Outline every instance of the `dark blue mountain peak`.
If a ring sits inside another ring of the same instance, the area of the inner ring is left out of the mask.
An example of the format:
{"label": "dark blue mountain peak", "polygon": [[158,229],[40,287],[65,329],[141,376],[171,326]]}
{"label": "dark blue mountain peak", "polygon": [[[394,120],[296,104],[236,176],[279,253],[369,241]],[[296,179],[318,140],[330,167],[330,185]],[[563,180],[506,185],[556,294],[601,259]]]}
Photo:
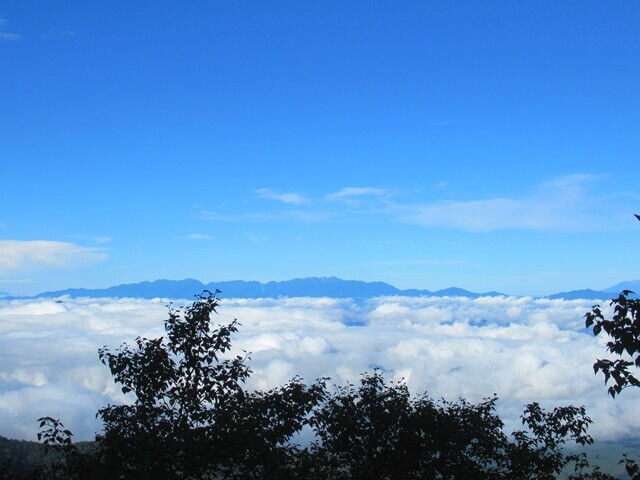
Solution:
{"label": "dark blue mountain peak", "polygon": [[[411,297],[424,296],[460,296],[470,298],[477,298],[483,296],[506,296],[498,292],[475,293],[458,287],[451,287],[433,292],[428,290],[412,289],[399,289],[387,283],[379,281],[368,282],[356,280],[344,280],[333,276],[328,277],[307,277],[281,281],[272,281],[266,282],[238,280],[203,283],[193,278],[178,280],[161,279],[136,283],[116,285],[112,287],[99,289],[74,288],[65,290],[44,292],[36,296],[40,298],[53,298],[65,295],[73,297],[154,298],[191,299],[204,290],[214,291],[220,290],[222,298],[268,298],[291,297],[321,297],[362,299],[385,296],[407,296]],[[603,291],[587,289],[557,293],[544,298],[553,299],[590,299],[599,300],[611,298],[625,289],[640,292],[640,280],[620,283]]]}
{"label": "dark blue mountain peak", "polygon": [[178,298],[189,299],[203,290],[220,291],[223,298],[263,298],[298,297],[366,298],[401,295],[409,296],[432,295],[429,290],[401,290],[384,282],[369,282],[354,280],[343,280],[332,275],[331,277],[317,277],[295,278],[290,280],[262,282],[238,280],[203,283],[195,279],[173,280],[164,279],[128,284],[123,284],[101,289],[91,289],[79,288],[44,292],[36,296],[42,298],[52,298],[67,295],[74,297],[93,297]]}

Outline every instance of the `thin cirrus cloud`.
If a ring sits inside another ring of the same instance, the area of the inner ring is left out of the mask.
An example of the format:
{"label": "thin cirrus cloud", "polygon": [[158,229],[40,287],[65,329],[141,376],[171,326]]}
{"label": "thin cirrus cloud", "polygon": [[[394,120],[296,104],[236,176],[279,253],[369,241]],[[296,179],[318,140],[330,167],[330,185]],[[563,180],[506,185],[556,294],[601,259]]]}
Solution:
{"label": "thin cirrus cloud", "polygon": [[[585,174],[575,174],[557,177],[536,186],[518,195],[467,199],[443,199],[426,202],[403,201],[402,192],[371,186],[349,186],[327,194],[312,201],[301,193],[281,193],[265,188],[254,190],[260,198],[272,200],[293,206],[297,209],[254,213],[249,212],[227,215],[204,210],[199,211],[202,218],[218,221],[253,222],[287,221],[296,222],[325,222],[344,217],[355,211],[371,213],[381,220],[399,223],[411,224],[430,229],[449,229],[470,232],[484,232],[508,229],[539,231],[593,231],[611,223],[611,213],[618,210],[615,197],[605,195],[600,181],[606,176]],[[433,191],[442,191],[446,183],[439,183]]]}
{"label": "thin cirrus cloud", "polygon": [[22,39],[22,35],[6,31],[7,20],[0,16],[0,41],[17,41]]}
{"label": "thin cirrus cloud", "polygon": [[262,198],[273,200],[289,204],[298,205],[302,204],[307,202],[307,200],[302,194],[298,193],[279,193],[267,188],[261,188],[254,191]]}
{"label": "thin cirrus cloud", "polygon": [[223,215],[219,213],[204,209],[200,209],[198,213],[200,218],[210,221],[217,222],[256,223],[285,222],[318,223],[324,222],[330,219],[334,216],[331,212],[305,209],[306,210],[296,209],[286,210],[273,213],[247,213]]}
{"label": "thin cirrus cloud", "polygon": [[397,218],[401,221],[429,228],[448,228],[472,231],[487,231],[508,228],[531,228],[539,221],[538,216],[527,210],[527,204],[521,201],[503,198],[496,198],[492,199],[464,201],[440,201],[426,204],[408,205],[396,205],[395,210],[398,214]]}
{"label": "thin cirrus cloud", "polygon": [[193,234],[189,234],[184,237],[187,240],[215,240],[215,237],[211,235],[205,234],[195,233],[191,233]]}
{"label": "thin cirrus cloud", "polygon": [[395,204],[389,208],[398,221],[428,228],[447,228],[475,232],[492,231],[506,229],[518,229],[544,231],[587,231],[597,229],[602,223],[602,216],[606,209],[602,207],[605,200],[592,193],[591,186],[603,176],[578,174],[562,176],[539,185],[530,193],[515,198],[503,197],[460,201],[456,200],[444,200],[419,204]]}
{"label": "thin cirrus cloud", "polygon": [[347,200],[356,198],[369,196],[378,197],[389,195],[389,190],[381,188],[371,187],[346,187],[338,191],[327,194],[326,199],[331,201],[342,200]]}
{"label": "thin cirrus cloud", "polygon": [[[592,363],[606,354],[605,338],[594,337],[585,331],[583,314],[591,308],[592,300],[555,300],[500,296],[471,299],[459,297],[382,297],[361,301],[325,298],[223,299],[216,320],[225,323],[237,318],[243,324],[233,341],[234,352],[250,351],[252,374],[247,388],[270,389],[298,374],[308,381],[327,375],[338,385],[357,382],[361,373],[380,367],[388,380],[406,380],[413,394],[427,391],[433,398],[455,399],[461,396],[475,402],[496,392],[500,415],[509,430],[522,427],[519,419],[524,403],[537,401],[548,407],[571,404],[585,406],[594,423],[590,430],[597,440],[615,440],[634,436],[640,426],[640,418],[635,414],[640,392],[628,391],[612,402],[600,377],[593,376]],[[58,299],[0,300],[0,436],[35,439],[36,419],[46,414],[59,418],[81,439],[90,439],[100,427],[94,413],[103,405],[124,401],[118,389],[97,356],[97,348],[104,345],[114,348],[139,336],[154,338],[163,335],[162,324],[167,315],[167,299],[146,300],[126,299],[76,299],[65,297]]]}
{"label": "thin cirrus cloud", "polygon": [[52,268],[74,269],[102,262],[107,259],[107,255],[101,248],[84,247],[74,243],[42,240],[25,241],[9,240],[0,240],[0,273],[5,273],[17,271],[34,270],[45,268]]}

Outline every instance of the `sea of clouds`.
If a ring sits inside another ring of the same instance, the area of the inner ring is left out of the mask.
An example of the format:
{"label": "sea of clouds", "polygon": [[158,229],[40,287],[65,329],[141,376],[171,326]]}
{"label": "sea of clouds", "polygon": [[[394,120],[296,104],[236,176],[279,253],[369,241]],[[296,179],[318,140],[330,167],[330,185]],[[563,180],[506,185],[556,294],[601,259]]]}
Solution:
{"label": "sea of clouds", "polygon": [[[499,396],[498,411],[509,431],[520,427],[519,417],[525,404],[536,400],[544,406],[585,405],[594,423],[590,431],[597,440],[616,440],[635,437],[640,425],[640,416],[636,415],[640,392],[630,389],[614,400],[608,396],[601,375],[595,377],[592,367],[595,359],[605,356],[605,338],[597,338],[584,329],[584,316],[594,302],[590,300],[555,300],[507,297],[484,297],[473,299],[458,297],[382,297],[363,301],[323,298],[253,299],[222,299],[215,321],[227,323],[237,317],[242,326],[233,341],[234,352],[250,351],[252,374],[248,387],[268,390],[298,375],[309,381],[330,375],[332,384],[356,383],[361,373],[380,367],[388,380],[406,380],[413,393],[427,392],[434,398],[480,400],[495,394]],[[107,345],[113,350],[125,341],[132,343],[137,336],[153,338],[163,335],[168,299],[74,299],[65,297],[58,299],[0,300],[0,436],[35,440],[37,417],[52,416],[61,419],[78,440],[91,439],[101,426],[94,416],[99,407],[124,401],[106,366],[98,361],[97,348]]]}

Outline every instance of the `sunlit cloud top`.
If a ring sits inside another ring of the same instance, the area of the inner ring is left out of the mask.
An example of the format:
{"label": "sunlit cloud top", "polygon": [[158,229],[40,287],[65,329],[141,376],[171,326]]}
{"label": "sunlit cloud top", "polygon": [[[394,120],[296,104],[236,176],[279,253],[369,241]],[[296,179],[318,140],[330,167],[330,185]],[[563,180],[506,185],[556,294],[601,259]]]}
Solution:
{"label": "sunlit cloud top", "polygon": [[[358,303],[350,299],[310,298],[269,299],[223,299],[214,321],[225,323],[237,318],[242,326],[233,340],[234,352],[248,351],[253,374],[247,388],[271,389],[298,374],[308,381],[328,375],[336,385],[357,382],[361,373],[380,367],[389,380],[406,380],[413,394],[428,392],[433,398],[480,400],[495,393],[499,396],[499,412],[510,430],[518,427],[523,405],[535,400],[548,407],[571,404],[585,406],[594,423],[590,432],[599,440],[618,440],[634,436],[640,424],[635,412],[640,392],[628,391],[614,401],[607,394],[602,378],[594,375],[591,364],[605,353],[604,338],[595,338],[584,329],[584,313],[592,307],[588,300],[569,301],[506,297],[482,297],[475,299],[455,297],[382,297]],[[97,349],[104,345],[114,348],[139,336],[150,338],[161,336],[169,300],[101,299],[0,300],[0,436],[34,439],[37,418],[48,414],[60,419],[75,432],[78,439],[90,439],[96,430],[95,410],[109,403],[126,401],[97,357]]]}

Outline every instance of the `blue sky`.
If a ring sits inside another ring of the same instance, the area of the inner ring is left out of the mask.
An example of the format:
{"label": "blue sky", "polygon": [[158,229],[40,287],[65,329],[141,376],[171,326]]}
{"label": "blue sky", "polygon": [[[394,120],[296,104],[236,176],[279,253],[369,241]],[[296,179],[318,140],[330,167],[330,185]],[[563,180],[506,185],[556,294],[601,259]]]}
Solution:
{"label": "blue sky", "polygon": [[313,276],[385,281],[403,288],[440,289],[455,285],[471,290],[540,295],[578,288],[601,288],[640,277],[640,224],[632,216],[640,211],[639,153],[640,149],[640,5],[634,1],[246,2],[78,2],[22,2],[0,1],[0,290],[20,295],[71,287],[96,287],[161,278],[276,280]]}

